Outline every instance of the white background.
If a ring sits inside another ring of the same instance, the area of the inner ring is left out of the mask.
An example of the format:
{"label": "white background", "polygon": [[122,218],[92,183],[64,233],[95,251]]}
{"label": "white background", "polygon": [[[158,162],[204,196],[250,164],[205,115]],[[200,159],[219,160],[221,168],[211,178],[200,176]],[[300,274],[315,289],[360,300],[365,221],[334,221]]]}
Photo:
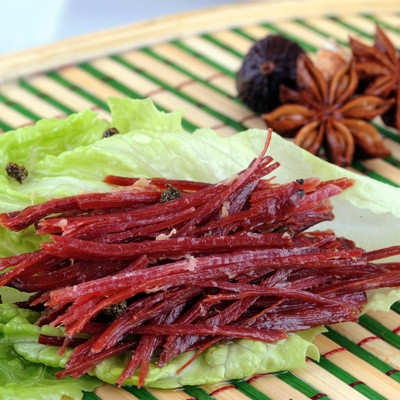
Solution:
{"label": "white background", "polygon": [[63,39],[149,19],[160,17],[181,12],[207,8],[218,5],[242,2],[242,0],[99,0],[0,0],[0,54],[9,53],[58,41]]}

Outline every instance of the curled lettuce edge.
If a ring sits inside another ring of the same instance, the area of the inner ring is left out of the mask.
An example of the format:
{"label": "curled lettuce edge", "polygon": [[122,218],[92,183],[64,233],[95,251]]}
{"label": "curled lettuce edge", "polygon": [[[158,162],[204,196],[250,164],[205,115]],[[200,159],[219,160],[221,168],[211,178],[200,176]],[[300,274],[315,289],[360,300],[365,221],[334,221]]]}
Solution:
{"label": "curled lettuce edge", "polygon": [[[16,399],[27,400],[58,400],[65,398],[78,400],[83,398],[83,391],[90,392],[104,383],[97,378],[87,375],[77,379],[69,377],[58,380],[54,374],[59,370],[45,363],[31,362],[19,354],[16,348],[29,338],[37,343],[38,334],[38,327],[32,324],[40,317],[40,313],[20,308],[14,304],[0,304],[0,399],[5,400],[12,400]],[[50,328],[46,327],[42,332],[54,333]],[[9,336],[10,330],[15,337],[11,340]]]}
{"label": "curled lettuce edge", "polygon": [[[194,385],[211,384],[227,380],[244,378],[259,374],[277,372],[305,367],[305,357],[319,360],[319,353],[317,348],[312,342],[316,334],[323,332],[325,328],[317,327],[299,333],[289,334],[288,338],[275,343],[270,344],[252,340],[244,339],[213,346],[203,352],[186,368],[178,374],[179,368],[192,358],[195,352],[186,352],[176,357],[164,367],[158,368],[154,362],[151,363],[150,370],[146,380],[146,386],[167,389],[177,388],[187,385]],[[52,328],[48,326],[39,327],[33,324],[40,314],[29,310],[19,309],[15,304],[1,304],[0,308],[1,340],[4,344],[13,346],[14,351],[25,360],[34,363],[39,363],[54,368],[63,368],[71,355],[73,349],[69,349],[62,355],[58,355],[58,347],[38,344],[39,334],[64,336],[64,330],[60,328]],[[113,384],[117,381],[129,359],[130,351],[103,361],[88,373],[105,382]],[[125,381],[125,385],[136,385],[138,381],[138,370],[134,375]]]}
{"label": "curled lettuce edge", "polygon": [[[181,124],[182,112],[165,113],[157,110],[151,100],[139,100],[110,98],[108,102],[112,115],[112,124],[122,133],[103,140],[99,139],[102,131],[111,125],[102,119],[98,124],[93,118],[93,113],[84,111],[68,118],[78,126],[90,126],[90,136],[75,141],[73,147],[64,141],[60,149],[55,148],[49,156],[43,155],[36,165],[37,170],[26,185],[18,185],[1,176],[0,183],[0,207],[3,211],[9,211],[12,204],[23,207],[50,197],[62,197],[86,191],[105,190],[106,186],[101,181],[101,177],[107,174],[121,174],[150,177],[155,176],[216,182],[233,174],[245,167],[259,153],[265,142],[266,130],[251,129],[223,139],[210,129],[199,129],[191,134],[184,131]],[[400,231],[400,189],[388,185],[330,164],[308,153],[274,133],[268,153],[282,165],[276,172],[276,181],[283,183],[296,179],[316,176],[324,180],[346,177],[353,178],[356,183],[333,200],[336,217],[334,221],[319,225],[318,229],[334,229],[337,234],[355,240],[358,245],[366,250],[394,245],[395,233]],[[188,352],[177,357],[165,367],[158,369],[153,363],[146,382],[147,386],[166,388],[213,383],[229,379],[242,379],[255,374],[272,372],[305,367],[305,357],[319,359],[318,349],[312,342],[314,335],[323,332],[323,326],[291,335],[287,339],[273,344],[268,344],[244,339],[211,347],[204,352],[180,374],[175,373],[193,354]],[[51,347],[39,345],[35,340],[25,341],[10,342],[19,355],[33,362],[41,362],[60,367],[67,360],[53,357],[57,352],[55,347],[51,356],[43,357],[43,352],[50,352]],[[391,304],[400,299],[400,289],[388,288],[368,292],[368,302],[363,311],[388,310]],[[106,382],[115,383],[128,357],[128,353],[104,361],[90,372]],[[70,122],[61,119],[62,128],[58,129],[55,120],[38,124],[42,131],[48,123],[62,139],[61,130],[67,137]],[[37,130],[30,128],[18,134],[18,146],[30,145],[29,134],[38,135]],[[0,288],[3,300],[11,302],[23,298],[24,294]],[[22,252],[18,233],[0,250],[3,254],[8,246],[15,252]],[[32,324],[17,312],[17,320],[12,320],[15,326]],[[126,384],[137,384],[136,373]],[[38,242],[32,241],[25,251],[30,251]],[[4,328],[10,321],[1,324],[4,336]],[[90,166],[96,161],[95,168]]]}

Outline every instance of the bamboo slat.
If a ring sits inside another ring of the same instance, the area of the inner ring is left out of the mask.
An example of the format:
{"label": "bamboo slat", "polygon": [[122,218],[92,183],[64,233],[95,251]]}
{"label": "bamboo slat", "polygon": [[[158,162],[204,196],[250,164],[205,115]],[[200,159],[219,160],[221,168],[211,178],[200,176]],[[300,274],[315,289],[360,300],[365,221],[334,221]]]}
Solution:
{"label": "bamboo slat", "polygon": [[203,388],[211,397],[217,400],[251,400],[249,397],[237,390],[235,386],[227,382],[223,382],[218,384],[212,385],[205,385]]}
{"label": "bamboo slat", "polygon": [[[343,15],[340,20],[348,25],[358,29],[363,32],[371,36],[375,35],[375,25],[376,25],[374,21],[363,17],[357,16],[352,16],[348,17]],[[396,47],[398,47],[400,43],[400,34],[391,30],[387,29],[385,31],[388,37],[392,40]],[[395,22],[395,26],[399,24],[399,19]]]}
{"label": "bamboo slat", "polygon": [[167,391],[165,390],[148,388],[147,391],[153,395],[153,396],[159,400],[189,400],[193,399],[188,394],[182,390],[175,390]]}
{"label": "bamboo slat", "polygon": [[369,316],[380,323],[387,328],[392,331],[399,334],[400,332],[400,315],[394,311],[392,310],[391,310],[387,312],[381,311],[371,311],[366,314]]}
{"label": "bamboo slat", "polygon": [[0,57],[0,77],[4,80],[14,79],[18,77],[57,67],[90,59],[114,52],[122,52],[131,48],[133,43],[137,46],[149,46],[162,39],[166,41],[176,38],[229,27],[259,23],[266,20],[277,21],[293,18],[312,18],[324,15],[333,15],[339,12],[344,12],[349,15],[364,12],[373,12],[390,14],[398,10],[398,0],[354,0],[350,1],[342,0],[321,2],[316,0],[306,2],[297,0],[285,0],[284,2],[276,1],[245,2],[227,6],[216,7],[211,10],[204,10],[167,17],[145,22],[131,26],[125,26],[109,30],[103,34],[94,33],[37,49],[17,53]]}
{"label": "bamboo slat", "polygon": [[377,172],[381,175],[391,180],[398,185],[400,185],[400,178],[398,168],[380,159],[376,159],[372,160],[367,160],[362,162],[362,163],[365,167],[369,169]]}
{"label": "bamboo slat", "polygon": [[[93,103],[75,93],[71,90],[61,85],[48,77],[44,75],[39,75],[27,79],[30,84],[42,92],[61,102],[73,110],[78,111],[87,108],[96,109],[100,114],[102,111]],[[102,117],[109,118],[109,113],[105,113],[103,110]]]}
{"label": "bamboo slat", "polygon": [[12,127],[17,127],[30,124],[33,123],[33,120],[14,110],[12,108],[5,104],[0,102],[0,114],[1,118],[0,119]]}
{"label": "bamboo slat", "polygon": [[[139,68],[145,68],[156,77],[160,79],[164,77],[164,81],[172,86],[172,87],[189,96],[201,104],[206,105],[210,107],[233,120],[247,120],[243,124],[249,124],[247,117],[254,116],[247,108],[237,103],[233,103],[230,99],[207,87],[194,80],[189,79],[183,74],[155,59],[143,53],[137,52],[129,52],[124,55],[124,59],[128,61],[133,65]],[[266,125],[262,122],[262,128]],[[200,125],[205,127],[204,122]]]}
{"label": "bamboo slat", "polygon": [[334,342],[322,335],[318,335],[315,340],[315,343],[318,347],[322,356],[327,357],[332,362],[355,377],[360,381],[363,382],[380,394],[390,399],[395,400],[400,392],[400,384],[378,370],[372,365],[359,358],[346,349],[342,350],[342,348]]}
{"label": "bamboo slat", "polygon": [[[110,118],[106,102],[108,96],[142,98],[150,96],[158,107],[167,111],[185,108],[183,126],[191,131],[199,127],[212,128],[222,136],[229,136],[248,128],[265,128],[264,121],[236,99],[235,75],[245,55],[254,42],[270,33],[282,33],[299,42],[313,58],[316,50],[331,37],[346,47],[349,35],[372,45],[376,21],[386,26],[389,37],[400,47],[400,4],[397,0],[271,0],[248,2],[162,18],[73,39],[41,48],[0,57],[0,132],[33,123],[40,118],[58,117],[87,108],[95,110],[101,117]],[[319,335],[315,341],[323,356],[321,363],[308,362],[306,368],[292,372],[258,376],[245,381],[236,381],[198,388],[186,388],[178,390],[143,389],[119,389],[110,385],[104,385],[93,392],[102,400],[211,400],[290,400],[323,399],[342,400],[383,399],[396,400],[400,398],[400,353],[398,343],[400,316],[395,310],[388,313],[370,311],[359,324],[351,323],[338,324],[333,327],[335,335]],[[376,124],[384,136],[385,143],[392,151],[392,157],[384,160],[369,160],[355,163],[349,170],[400,186],[400,137],[394,129],[386,128],[378,118]]]}
{"label": "bamboo slat", "polygon": [[338,332],[353,342],[359,345],[363,348],[366,349],[380,359],[393,367],[393,368],[400,369],[400,352],[393,346],[387,343],[379,337],[376,336],[358,324],[351,322],[346,322],[344,323],[334,325],[334,330]]}
{"label": "bamboo slat", "polygon": [[310,398],[288,384],[284,382],[274,375],[264,375],[251,380],[251,385],[258,389],[260,391],[264,393],[273,400],[286,400],[291,399],[302,400],[306,400]]}
{"label": "bamboo slat", "polygon": [[293,370],[293,373],[328,396],[333,400],[366,400],[365,396],[358,392],[350,386],[346,384],[312,361],[307,362],[307,368],[295,370]]}
{"label": "bamboo slat", "polygon": [[29,109],[33,112],[38,115],[42,118],[50,118],[60,114],[61,112],[60,110],[46,102],[37,96],[36,96],[20,87],[13,85],[5,84],[2,88],[2,93],[6,95],[12,101],[20,104]]}
{"label": "bamboo slat", "polygon": [[107,384],[94,389],[94,393],[102,400],[138,400],[138,398],[127,391],[123,390],[124,389],[119,389],[114,386]]}
{"label": "bamboo slat", "polygon": [[163,58],[165,62],[175,66],[175,68],[181,68],[185,70],[187,74],[195,79],[204,83],[211,84],[216,88],[225,92],[229,97],[236,97],[236,86],[234,80],[224,73],[194,56],[171,44],[160,44],[162,45],[155,46],[151,49],[154,53],[156,55]]}
{"label": "bamboo slat", "polygon": [[186,39],[182,40],[182,44],[183,43],[191,48],[195,51],[202,55],[207,57],[213,60],[222,66],[232,71],[236,71],[240,68],[241,64],[241,58],[237,56],[227,52],[212,43],[201,37],[191,37]]}

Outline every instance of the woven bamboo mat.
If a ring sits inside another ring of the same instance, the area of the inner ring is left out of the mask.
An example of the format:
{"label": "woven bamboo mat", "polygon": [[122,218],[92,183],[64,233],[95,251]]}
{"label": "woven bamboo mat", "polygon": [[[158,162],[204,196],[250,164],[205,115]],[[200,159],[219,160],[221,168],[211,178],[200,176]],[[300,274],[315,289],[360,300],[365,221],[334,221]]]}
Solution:
{"label": "woven bamboo mat", "polygon": [[[264,128],[264,123],[237,100],[234,79],[243,57],[255,40],[276,31],[298,41],[312,54],[330,36],[345,46],[350,35],[368,43],[372,42],[375,23],[381,24],[399,49],[400,47],[400,5],[398,1],[315,0],[293,1],[276,1],[247,3],[165,18],[70,40],[42,48],[0,57],[0,77],[4,83],[0,87],[0,130],[4,131],[35,122],[41,118],[58,117],[89,107],[108,117],[108,110],[105,101],[108,96],[151,97],[159,108],[168,111],[185,108],[184,127],[190,131],[200,127],[211,127],[224,137],[251,127]],[[130,388],[120,389],[105,384],[93,393],[85,393],[85,399],[122,400],[186,400],[190,399],[245,400],[277,400],[330,399],[334,400],[383,399],[400,399],[400,304],[395,304],[389,313],[374,312],[362,317],[359,323],[345,323],[330,327],[328,332],[317,337],[315,342],[322,353],[321,362],[310,361],[305,369],[203,387],[189,387],[172,391]],[[400,136],[394,131],[383,127],[378,120],[377,125],[393,155],[383,160],[371,160],[353,163],[353,169],[394,186],[400,186]]]}

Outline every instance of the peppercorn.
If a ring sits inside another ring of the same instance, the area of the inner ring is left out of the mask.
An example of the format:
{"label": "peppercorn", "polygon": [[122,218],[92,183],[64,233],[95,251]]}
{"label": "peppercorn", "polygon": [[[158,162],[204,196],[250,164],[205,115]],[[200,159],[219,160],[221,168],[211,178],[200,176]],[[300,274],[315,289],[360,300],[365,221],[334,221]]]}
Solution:
{"label": "peppercorn", "polygon": [[163,191],[162,196],[161,194],[160,202],[167,202],[172,200],[177,199],[181,197],[181,193],[180,190],[171,185],[168,185],[169,187]]}
{"label": "peppercorn", "polygon": [[108,316],[114,318],[116,318],[122,315],[126,312],[127,307],[127,303],[126,300],[124,300],[119,303],[115,304],[114,304],[108,307],[104,308],[104,313]]}
{"label": "peppercorn", "polygon": [[17,163],[11,162],[7,164],[6,169],[7,175],[16,180],[21,184],[24,179],[28,176],[28,172],[26,168],[23,166],[18,165]]}
{"label": "peppercorn", "polygon": [[118,129],[114,127],[107,129],[103,134],[103,138],[107,138],[119,133]]}

